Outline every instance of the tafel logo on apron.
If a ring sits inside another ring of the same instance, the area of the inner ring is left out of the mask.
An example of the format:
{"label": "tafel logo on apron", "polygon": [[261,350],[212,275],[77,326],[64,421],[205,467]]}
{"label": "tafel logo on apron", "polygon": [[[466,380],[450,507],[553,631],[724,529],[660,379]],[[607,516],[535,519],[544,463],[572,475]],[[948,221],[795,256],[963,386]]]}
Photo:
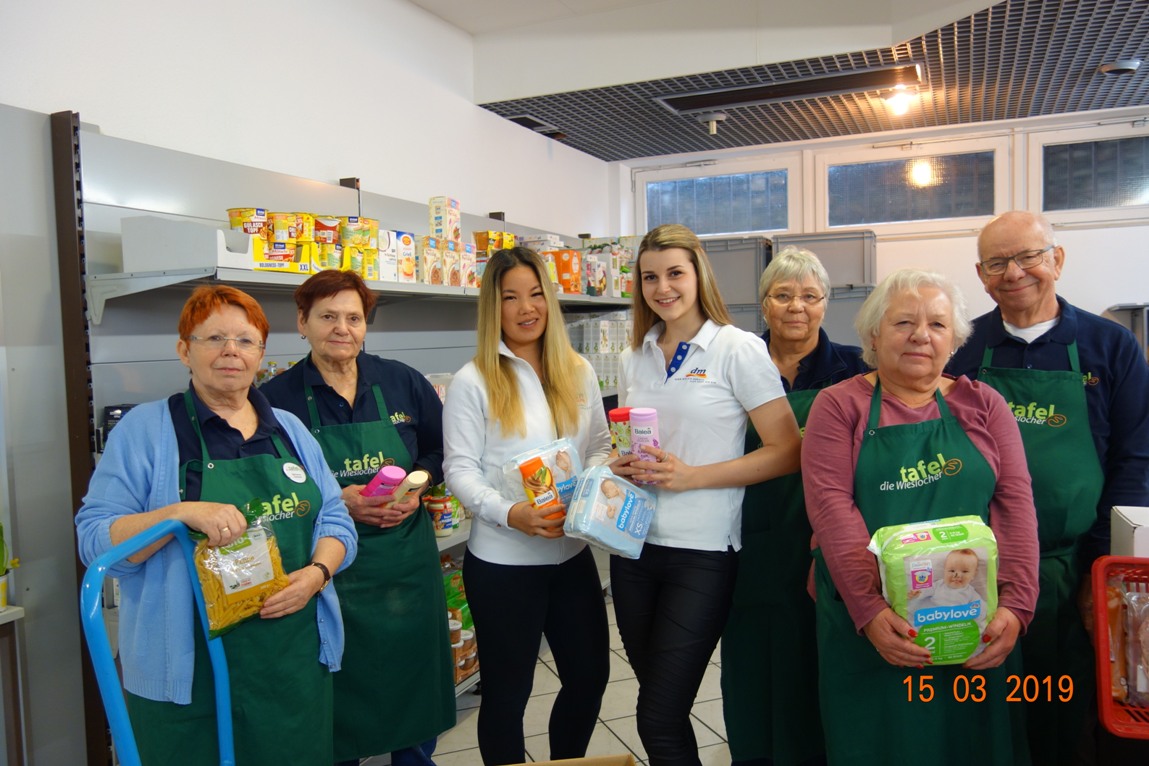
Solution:
{"label": "tafel logo on apron", "polygon": [[934,483],[944,477],[955,476],[961,472],[963,465],[961,460],[957,458],[947,458],[939,451],[933,459],[920,459],[914,464],[899,467],[897,479],[883,481],[878,488],[882,491],[894,491],[910,489],[914,489]]}
{"label": "tafel logo on apron", "polygon": [[1007,405],[1013,413],[1019,425],[1047,425],[1051,427],[1060,427],[1068,423],[1068,418],[1063,414],[1056,412],[1056,405],[1052,403],[1041,405],[1034,401],[1024,404],[1018,404],[1010,400]]}

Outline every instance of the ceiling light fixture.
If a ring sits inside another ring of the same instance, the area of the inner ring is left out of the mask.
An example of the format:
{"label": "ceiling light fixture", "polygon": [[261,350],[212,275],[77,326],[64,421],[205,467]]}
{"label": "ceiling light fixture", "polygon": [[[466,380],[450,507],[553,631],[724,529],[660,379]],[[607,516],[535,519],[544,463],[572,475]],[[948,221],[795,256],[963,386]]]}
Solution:
{"label": "ceiling light fixture", "polygon": [[885,98],[885,102],[891,113],[896,116],[902,116],[907,113],[916,94],[904,85],[896,85],[893,93]]}
{"label": "ceiling light fixture", "polygon": [[1140,59],[1119,59],[1114,61],[1105,63],[1099,66],[1097,71],[1103,74],[1110,75],[1131,74],[1137,71],[1142,62]]}
{"label": "ceiling light fixture", "polygon": [[713,90],[663,96],[654,99],[671,111],[681,115],[718,112],[722,110],[782,101],[797,100],[859,92],[888,90],[899,85],[916,86],[921,82],[920,67],[916,63],[891,67],[845,72],[827,76]]}
{"label": "ceiling light fixture", "polygon": [[725,121],[729,115],[723,112],[705,112],[697,115],[698,121],[708,126],[708,135],[716,135],[718,123]]}

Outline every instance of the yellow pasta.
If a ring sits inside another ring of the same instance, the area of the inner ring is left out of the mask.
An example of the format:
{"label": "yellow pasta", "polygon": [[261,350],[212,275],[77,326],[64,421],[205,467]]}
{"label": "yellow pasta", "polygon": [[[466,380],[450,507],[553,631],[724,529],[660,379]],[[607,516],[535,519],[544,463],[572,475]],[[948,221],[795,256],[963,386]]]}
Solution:
{"label": "yellow pasta", "polygon": [[256,615],[268,597],[281,590],[289,584],[274,534],[262,526],[252,525],[244,536],[226,547],[209,547],[204,539],[197,543],[194,559],[204,597],[210,637],[222,635],[240,623]]}

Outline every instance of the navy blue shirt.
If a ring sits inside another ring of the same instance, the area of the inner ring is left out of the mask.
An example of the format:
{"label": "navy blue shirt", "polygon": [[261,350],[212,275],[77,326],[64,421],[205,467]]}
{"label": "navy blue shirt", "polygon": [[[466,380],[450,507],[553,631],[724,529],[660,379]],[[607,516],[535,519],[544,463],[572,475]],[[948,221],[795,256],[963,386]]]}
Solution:
{"label": "navy blue shirt", "polygon": [[[245,440],[241,432],[231,426],[205,404],[192,387],[189,387],[202,434],[209,454],[213,459],[228,460],[257,455],[276,455],[277,451],[271,436],[278,434],[287,450],[302,464],[295,446],[278,422],[267,399],[255,388],[249,389],[249,400],[255,408],[258,419],[257,429],[251,438]],[[187,416],[183,392],[169,396],[168,405],[171,413],[178,446],[180,465],[202,458],[202,448],[192,423]],[[184,501],[199,501],[202,482],[202,472],[189,470],[186,475]]]}
{"label": "navy blue shirt", "polygon": [[[292,412],[308,427],[312,427],[306,403],[305,383],[313,388],[321,425],[330,425],[373,422],[387,416],[395,426],[415,465],[431,473],[433,485],[443,480],[442,404],[434,388],[423,374],[406,364],[361,352],[357,358],[358,378],[354,401],[352,405],[326,383],[309,355],[289,369],[265,383],[260,389],[276,407]],[[371,387],[378,383],[389,413],[379,413]]]}
{"label": "navy blue shirt", "polygon": [[1067,346],[1076,339],[1093,439],[1105,479],[1094,525],[1082,547],[1084,566],[1098,556],[1110,553],[1110,509],[1115,505],[1149,506],[1149,369],[1144,352],[1131,332],[1114,322],[1074,307],[1058,296],[1060,322],[1045,334],[1028,344],[1007,334],[998,308],[974,320],[974,333],[948,364],[946,372],[977,379],[985,347],[993,349],[992,367],[1065,371],[1070,369]]}
{"label": "navy blue shirt", "polygon": [[[838,344],[831,341],[824,329],[819,328],[818,343],[814,350],[800,361],[793,386],[782,376],[781,381],[786,392],[795,391],[821,389],[842,381],[861,373],[869,372],[869,368],[862,360],[860,347]],[[770,333],[768,329],[761,338],[769,345]]]}

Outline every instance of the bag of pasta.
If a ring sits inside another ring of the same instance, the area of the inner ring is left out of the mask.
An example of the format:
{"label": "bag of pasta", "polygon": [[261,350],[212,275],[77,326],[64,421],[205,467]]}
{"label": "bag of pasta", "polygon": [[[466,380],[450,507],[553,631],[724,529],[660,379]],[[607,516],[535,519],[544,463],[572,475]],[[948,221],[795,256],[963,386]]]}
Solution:
{"label": "bag of pasta", "polygon": [[248,522],[246,533],[227,546],[211,547],[202,533],[192,533],[192,538],[200,538],[196,545],[194,558],[208,617],[209,635],[213,638],[225,634],[239,624],[258,614],[266,599],[289,584],[271,523],[263,514],[263,502],[257,498],[240,508]]}

